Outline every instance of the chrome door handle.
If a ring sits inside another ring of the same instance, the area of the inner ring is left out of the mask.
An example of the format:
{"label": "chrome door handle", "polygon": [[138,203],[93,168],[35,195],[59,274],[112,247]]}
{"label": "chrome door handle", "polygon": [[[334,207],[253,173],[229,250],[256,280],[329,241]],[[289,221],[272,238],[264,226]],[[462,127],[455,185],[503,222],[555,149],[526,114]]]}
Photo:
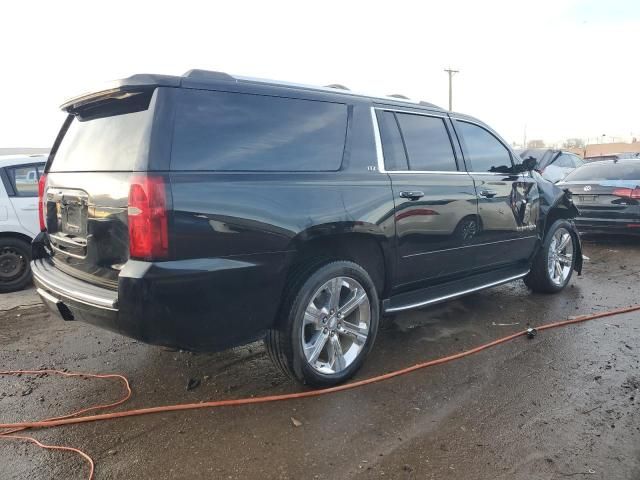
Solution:
{"label": "chrome door handle", "polygon": [[412,200],[417,200],[425,196],[424,192],[420,191],[403,191],[399,194],[401,198],[404,198]]}
{"label": "chrome door handle", "polygon": [[480,191],[480,196],[486,197],[487,198],[491,198],[497,195],[497,192],[493,190],[486,190],[486,189]]}

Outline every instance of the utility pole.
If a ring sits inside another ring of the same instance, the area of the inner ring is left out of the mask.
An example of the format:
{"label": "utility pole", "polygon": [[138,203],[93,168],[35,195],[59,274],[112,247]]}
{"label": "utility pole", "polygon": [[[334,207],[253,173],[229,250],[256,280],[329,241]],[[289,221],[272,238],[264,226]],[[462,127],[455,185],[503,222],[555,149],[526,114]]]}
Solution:
{"label": "utility pole", "polygon": [[454,74],[459,73],[459,72],[460,71],[449,68],[450,69],[444,69],[444,71],[448,73],[449,87],[449,111],[452,111],[452,78]]}

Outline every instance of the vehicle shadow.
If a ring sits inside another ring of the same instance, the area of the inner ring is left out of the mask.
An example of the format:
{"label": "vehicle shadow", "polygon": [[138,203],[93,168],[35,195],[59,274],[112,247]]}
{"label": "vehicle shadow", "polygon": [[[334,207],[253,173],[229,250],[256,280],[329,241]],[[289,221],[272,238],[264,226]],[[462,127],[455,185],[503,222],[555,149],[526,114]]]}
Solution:
{"label": "vehicle shadow", "polygon": [[584,244],[613,245],[625,246],[640,247],[640,235],[601,234],[583,233],[579,236]]}

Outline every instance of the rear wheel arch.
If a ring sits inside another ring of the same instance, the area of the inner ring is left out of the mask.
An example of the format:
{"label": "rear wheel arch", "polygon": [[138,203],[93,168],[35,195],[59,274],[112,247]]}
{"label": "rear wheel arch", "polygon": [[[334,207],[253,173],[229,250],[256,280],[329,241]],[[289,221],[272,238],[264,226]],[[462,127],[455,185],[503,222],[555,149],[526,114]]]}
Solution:
{"label": "rear wheel arch", "polygon": [[[283,373],[304,383],[319,387],[327,387],[347,380],[359,369],[374,343],[380,319],[380,304],[374,283],[363,267],[348,260],[330,260],[300,264],[285,291],[278,322],[266,332],[265,341],[267,352],[274,363]],[[349,336],[354,332],[359,332],[365,336],[364,343],[357,348],[356,357],[352,358],[334,371],[324,371],[325,366],[335,367],[326,342],[337,340],[342,345],[337,351],[342,352],[344,335]],[[344,293],[344,282],[354,284],[357,289],[367,291],[364,297],[365,319],[366,327],[362,330],[361,315],[362,311],[347,309],[344,317],[340,316],[341,309],[349,304],[348,296],[329,296],[328,307],[324,288],[333,289],[330,285],[340,278],[340,289]],[[315,344],[320,336],[326,338],[317,348],[313,345],[315,336]],[[336,298],[335,310],[328,310],[332,304],[331,298]],[[307,348],[310,344],[314,353],[310,359]],[[316,309],[309,310],[310,302],[314,302]],[[354,320],[348,315],[352,312],[358,315]],[[316,364],[316,360],[322,361],[321,370]],[[321,326],[319,313],[325,315]],[[325,358],[319,359],[321,352],[325,352]],[[315,299],[321,300],[320,304],[316,303]],[[313,327],[307,332],[307,326]],[[315,312],[308,316],[308,311]]]}
{"label": "rear wheel arch", "polygon": [[31,244],[33,238],[23,233],[10,231],[2,231],[4,232],[0,232],[0,239],[5,238],[15,238],[23,241],[29,244]]}
{"label": "rear wheel arch", "polygon": [[351,261],[359,265],[369,273],[378,293],[382,297],[390,285],[391,255],[384,243],[384,240],[373,234],[351,233],[342,234],[326,235],[307,240],[297,239],[294,243],[295,254],[290,264],[288,277],[292,276],[297,271],[311,264],[321,264],[337,260]]}

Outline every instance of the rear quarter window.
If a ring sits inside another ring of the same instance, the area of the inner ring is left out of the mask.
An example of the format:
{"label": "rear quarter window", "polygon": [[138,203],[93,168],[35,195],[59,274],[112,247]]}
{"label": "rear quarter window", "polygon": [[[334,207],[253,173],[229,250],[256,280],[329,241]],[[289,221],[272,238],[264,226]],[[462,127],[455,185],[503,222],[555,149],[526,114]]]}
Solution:
{"label": "rear quarter window", "polygon": [[5,169],[10,184],[9,186],[5,185],[7,187],[7,191],[11,196],[30,197],[38,197],[38,183],[39,177],[42,172],[42,164],[32,164],[30,165],[7,167]]}
{"label": "rear quarter window", "polygon": [[344,150],[347,122],[347,108],[345,104],[247,94],[193,90],[185,90],[180,93],[175,119],[171,166],[171,170],[254,171],[334,171],[340,168]]}

